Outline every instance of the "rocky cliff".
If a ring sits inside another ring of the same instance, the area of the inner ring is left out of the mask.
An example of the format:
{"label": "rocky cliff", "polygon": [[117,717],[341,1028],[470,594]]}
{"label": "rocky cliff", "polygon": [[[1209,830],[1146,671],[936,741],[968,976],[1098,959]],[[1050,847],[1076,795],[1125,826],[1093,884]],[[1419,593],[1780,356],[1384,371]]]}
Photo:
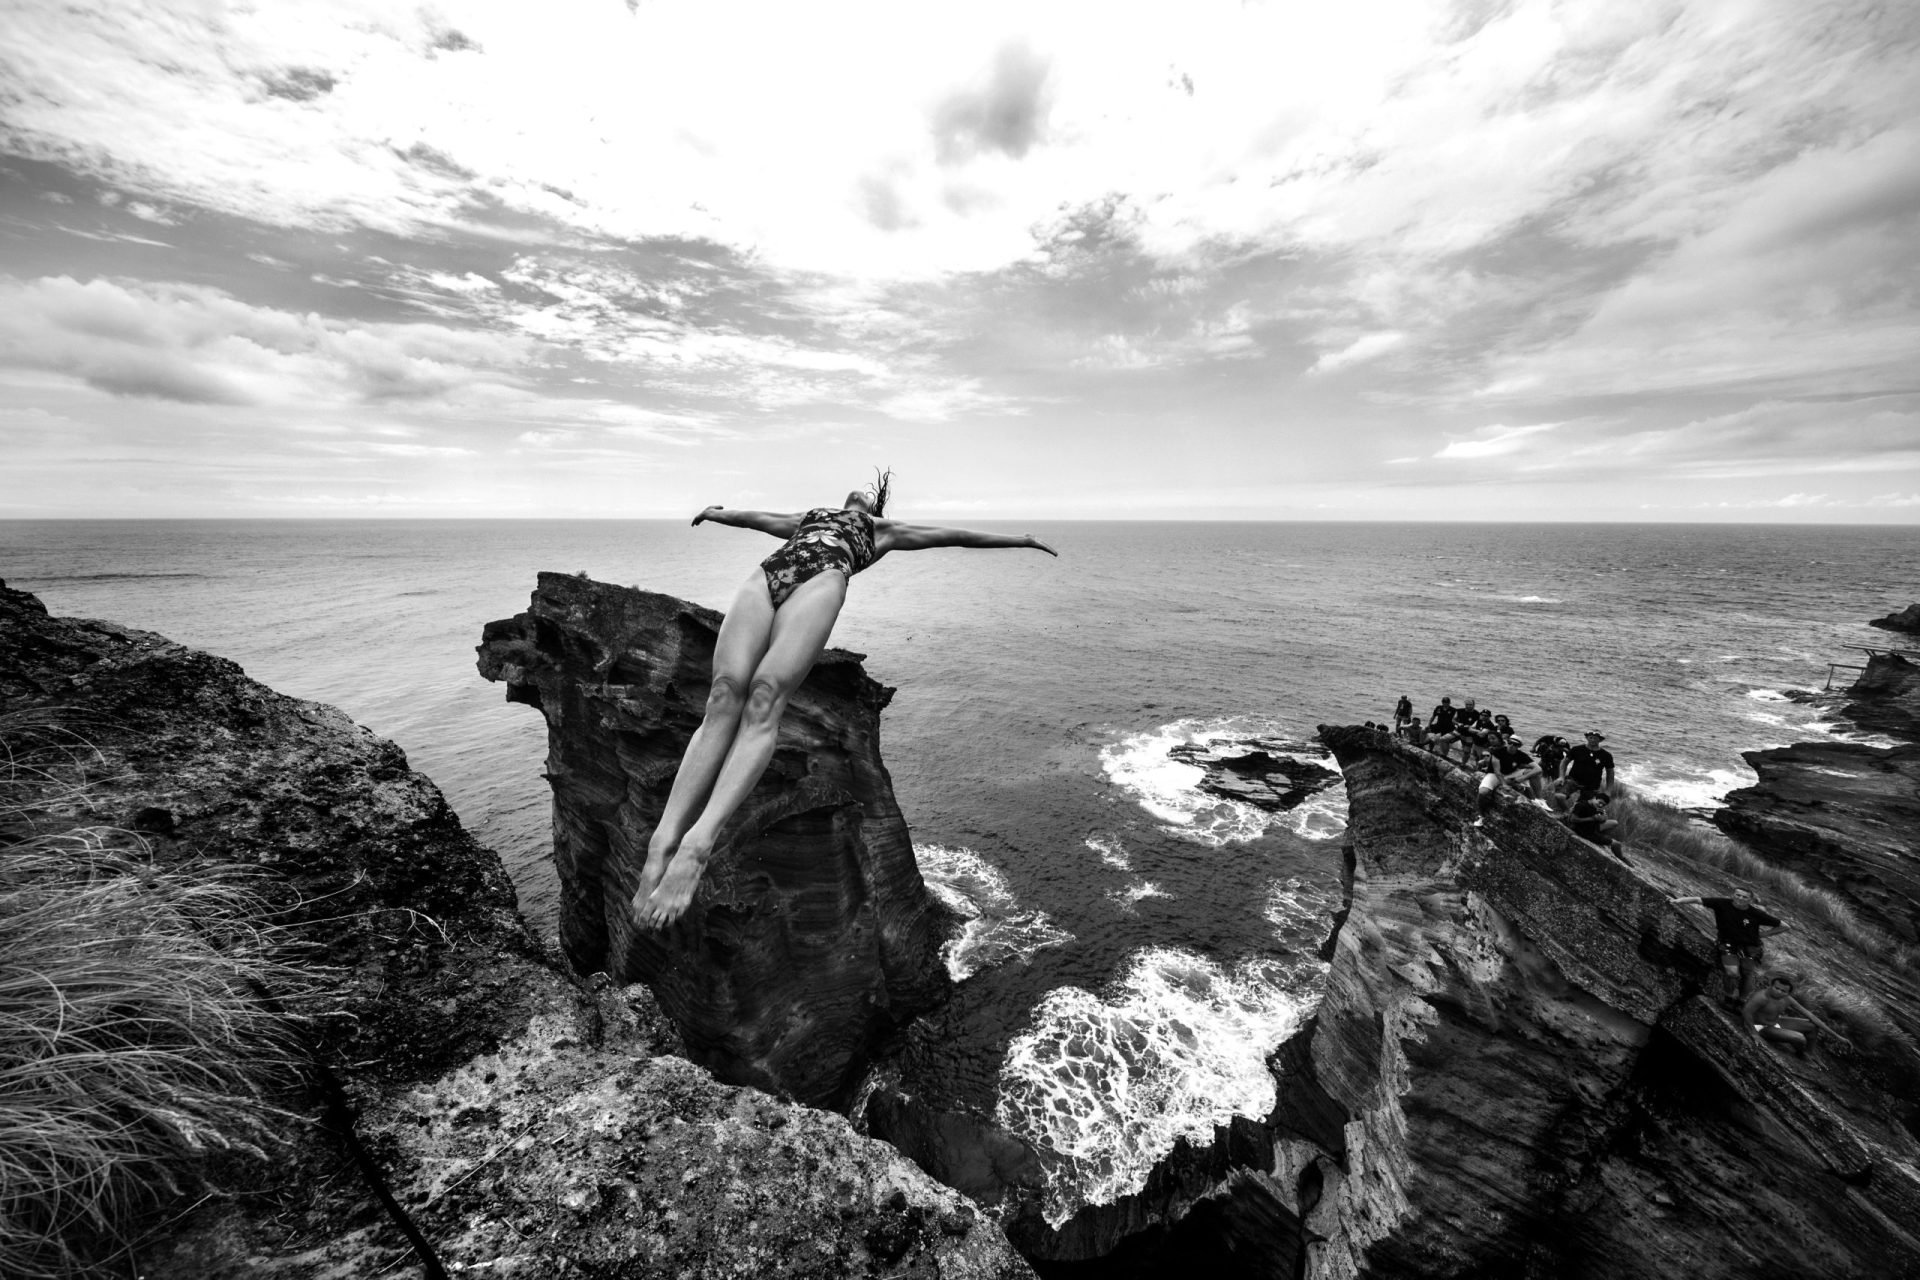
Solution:
{"label": "rocky cliff", "polygon": [[1850,1012],[1861,1050],[1818,1048],[1804,1061],[1760,1044],[1706,993],[1718,991],[1705,916],[1669,904],[1669,896],[1727,891],[1715,869],[1636,845],[1631,867],[1582,842],[1534,806],[1503,800],[1481,829],[1473,828],[1473,778],[1376,730],[1322,728],[1344,771],[1350,802],[1348,905],[1331,942],[1326,997],[1311,1022],[1272,1057],[1280,1101],[1271,1115],[1221,1131],[1210,1150],[1177,1152],[1142,1193],[1069,1222],[1051,1256],[1075,1256],[1073,1235],[1100,1234],[1108,1274],[1150,1276],[1203,1249],[1215,1275],[1342,1280],[1353,1277],[1759,1278],[1920,1276],[1920,1177],[1911,1033],[1860,1034],[1887,1021],[1874,1002],[1912,1001],[1915,977],[1898,955],[1866,955],[1813,919],[1773,952],[1783,962],[1860,980]]}
{"label": "rocky cliff", "polygon": [[690,1056],[727,1081],[754,1085],[824,1106],[846,1105],[876,1045],[906,1020],[940,1002],[949,986],[938,952],[953,921],[924,888],[879,749],[879,716],[893,692],[866,676],[859,655],[828,649],[788,705],[771,767],[726,829],[690,912],[667,931],[641,931],[629,917],[628,904],[685,745],[704,714],[719,614],[671,597],[557,574],[541,574],[527,613],[487,625],[479,652],[481,674],[506,684],[508,699],[538,707],[550,727],[546,774],[554,793],[554,855],[561,882],[561,941],[575,968],[648,984],[678,1029]]}
{"label": "rocky cliff", "polygon": [[[314,1053],[342,1083],[346,1110],[330,1112],[321,1094],[282,1099],[298,1120],[269,1169],[228,1169],[228,1186],[147,1235],[126,1258],[127,1271],[159,1280],[343,1280],[419,1273],[420,1263],[372,1188],[384,1183],[448,1271],[521,1276],[1013,1277],[1031,1274],[994,1224],[883,1144],[859,1137],[843,1119],[721,1083],[671,1052],[675,1037],[644,988],[579,982],[529,935],[497,857],[470,838],[433,784],[408,768],[404,754],[332,709],[267,690],[231,662],[111,623],[50,617],[35,597],[0,585],[0,735],[45,734],[69,747],[60,776],[15,779],[8,805],[30,831],[103,824],[139,834],[158,863],[181,870],[232,861],[261,868],[281,924],[306,946],[323,1018]],[[373,1162],[372,1179],[348,1153],[349,1129]]]}
{"label": "rocky cliff", "polygon": [[1846,716],[1860,727],[1904,741],[1902,746],[1882,747],[1846,742],[1817,742],[1743,753],[1759,777],[1754,786],[1733,791],[1714,817],[1716,824],[1772,861],[1843,898],[1868,921],[1910,944],[1920,942],[1920,667],[1894,654],[1871,656],[1866,670],[1847,691]]}

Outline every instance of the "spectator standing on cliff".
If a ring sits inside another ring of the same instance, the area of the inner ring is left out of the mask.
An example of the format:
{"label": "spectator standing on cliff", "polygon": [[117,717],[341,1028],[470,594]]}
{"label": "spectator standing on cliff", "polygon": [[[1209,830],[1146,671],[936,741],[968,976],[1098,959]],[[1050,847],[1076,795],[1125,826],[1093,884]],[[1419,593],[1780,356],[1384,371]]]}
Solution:
{"label": "spectator standing on cliff", "polygon": [[1539,764],[1551,792],[1550,799],[1557,799],[1565,759],[1571,746],[1561,735],[1543,735],[1533,744],[1532,752]]}
{"label": "spectator standing on cliff", "polygon": [[1817,1028],[1851,1050],[1852,1042],[1822,1022],[1793,996],[1794,982],[1788,975],[1776,971],[1767,975],[1764,985],[1747,998],[1742,1009],[1743,1020],[1755,1039],[1788,1045],[1800,1056],[1805,1057],[1808,1046],[1807,1034]]}
{"label": "spectator standing on cliff", "polygon": [[1600,745],[1605,739],[1602,733],[1590,729],[1584,735],[1584,744],[1571,748],[1566,757],[1564,779],[1581,793],[1603,789],[1611,791],[1614,783],[1614,760],[1611,754]]}
{"label": "spectator standing on cliff", "polygon": [[1736,888],[1730,897],[1681,896],[1668,899],[1674,905],[1698,904],[1713,913],[1723,979],[1723,1002],[1736,1008],[1749,994],[1754,977],[1764,962],[1764,938],[1786,931],[1789,925],[1757,905],[1750,889]]}
{"label": "spectator standing on cliff", "polygon": [[1398,737],[1406,737],[1408,728],[1413,724],[1414,718],[1413,705],[1408,696],[1403,694],[1399,699],[1394,709],[1394,734]]}

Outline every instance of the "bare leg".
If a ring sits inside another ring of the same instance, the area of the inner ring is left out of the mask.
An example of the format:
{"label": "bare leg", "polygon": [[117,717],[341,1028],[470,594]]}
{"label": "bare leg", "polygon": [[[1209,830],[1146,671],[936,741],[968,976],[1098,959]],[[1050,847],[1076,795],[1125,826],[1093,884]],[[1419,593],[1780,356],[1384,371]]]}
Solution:
{"label": "bare leg", "polygon": [[846,577],[831,571],[809,581],[796,590],[774,615],[770,644],[753,673],[737,730],[706,804],[698,819],[687,829],[656,888],[636,913],[642,923],[657,927],[672,923],[688,908],[720,829],[760,780],[772,756],[786,705],[824,648],[845,598]]}
{"label": "bare leg", "polygon": [[661,817],[649,841],[647,858],[629,908],[637,916],[665,872],[668,862],[709,793],[732,744],[753,672],[770,645],[775,613],[762,572],[756,569],[737,591],[716,638],[710,691],[702,723],[691,737]]}

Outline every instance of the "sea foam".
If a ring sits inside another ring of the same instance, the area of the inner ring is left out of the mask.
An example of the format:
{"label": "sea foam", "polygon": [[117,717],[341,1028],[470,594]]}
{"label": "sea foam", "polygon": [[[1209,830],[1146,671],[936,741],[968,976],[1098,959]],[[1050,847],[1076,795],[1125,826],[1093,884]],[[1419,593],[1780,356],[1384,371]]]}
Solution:
{"label": "sea foam", "polygon": [[[1174,747],[1189,744],[1210,745],[1285,734],[1271,723],[1234,719],[1184,719],[1148,731],[1126,735],[1100,750],[1101,766],[1107,778],[1156,819],[1168,833],[1212,847],[1255,839],[1276,824],[1308,839],[1328,839],[1345,832],[1345,788],[1334,786],[1313,796],[1294,809],[1277,814],[1241,802],[1209,794],[1199,787],[1206,771],[1168,755]],[[1329,753],[1305,753],[1289,757],[1337,768]]]}
{"label": "sea foam", "polygon": [[1325,969],[1315,960],[1248,957],[1228,969],[1186,951],[1155,947],[1132,955],[1126,972],[1106,998],[1073,986],[1051,990],[1034,1011],[1034,1029],[1010,1043],[1000,1073],[997,1121],[1035,1146],[1048,1172],[1043,1214],[1057,1227],[1086,1205],[1106,1203],[1142,1188],[1152,1167],[1183,1136],[1197,1143],[1212,1142],[1214,1127],[1238,1115],[1265,1118],[1276,1104],[1275,1085],[1265,1060],[1317,1002]]}
{"label": "sea foam", "polygon": [[960,932],[944,946],[942,956],[951,977],[957,982],[1005,960],[1025,960],[1043,948],[1072,942],[1073,935],[1055,925],[1044,911],[1021,911],[1002,872],[969,848],[917,843],[913,848],[925,883],[939,901],[967,919]]}

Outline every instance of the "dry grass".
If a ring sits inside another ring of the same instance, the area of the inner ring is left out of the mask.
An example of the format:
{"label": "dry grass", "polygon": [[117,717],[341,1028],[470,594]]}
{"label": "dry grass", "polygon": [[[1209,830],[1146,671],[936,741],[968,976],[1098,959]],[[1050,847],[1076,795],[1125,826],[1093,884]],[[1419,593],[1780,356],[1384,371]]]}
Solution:
{"label": "dry grass", "polygon": [[293,1081],[305,1057],[295,1027],[261,1003],[261,989],[298,990],[298,972],[285,964],[259,874],[233,867],[155,868],[140,837],[98,826],[35,832],[50,807],[84,812],[85,747],[43,732],[22,732],[19,721],[0,725],[12,754],[0,760],[0,938],[0,1274],[32,1280],[100,1274],[144,1218],[206,1184],[218,1161],[259,1161],[295,1121],[270,1100]]}
{"label": "dry grass", "polygon": [[1654,848],[1684,860],[1712,867],[1753,887],[1757,895],[1801,920],[1816,921],[1863,952],[1904,968],[1920,970],[1920,951],[1863,922],[1845,900],[1752,852],[1682,809],[1620,788],[1610,809],[1620,825],[1617,835],[1630,844]]}

